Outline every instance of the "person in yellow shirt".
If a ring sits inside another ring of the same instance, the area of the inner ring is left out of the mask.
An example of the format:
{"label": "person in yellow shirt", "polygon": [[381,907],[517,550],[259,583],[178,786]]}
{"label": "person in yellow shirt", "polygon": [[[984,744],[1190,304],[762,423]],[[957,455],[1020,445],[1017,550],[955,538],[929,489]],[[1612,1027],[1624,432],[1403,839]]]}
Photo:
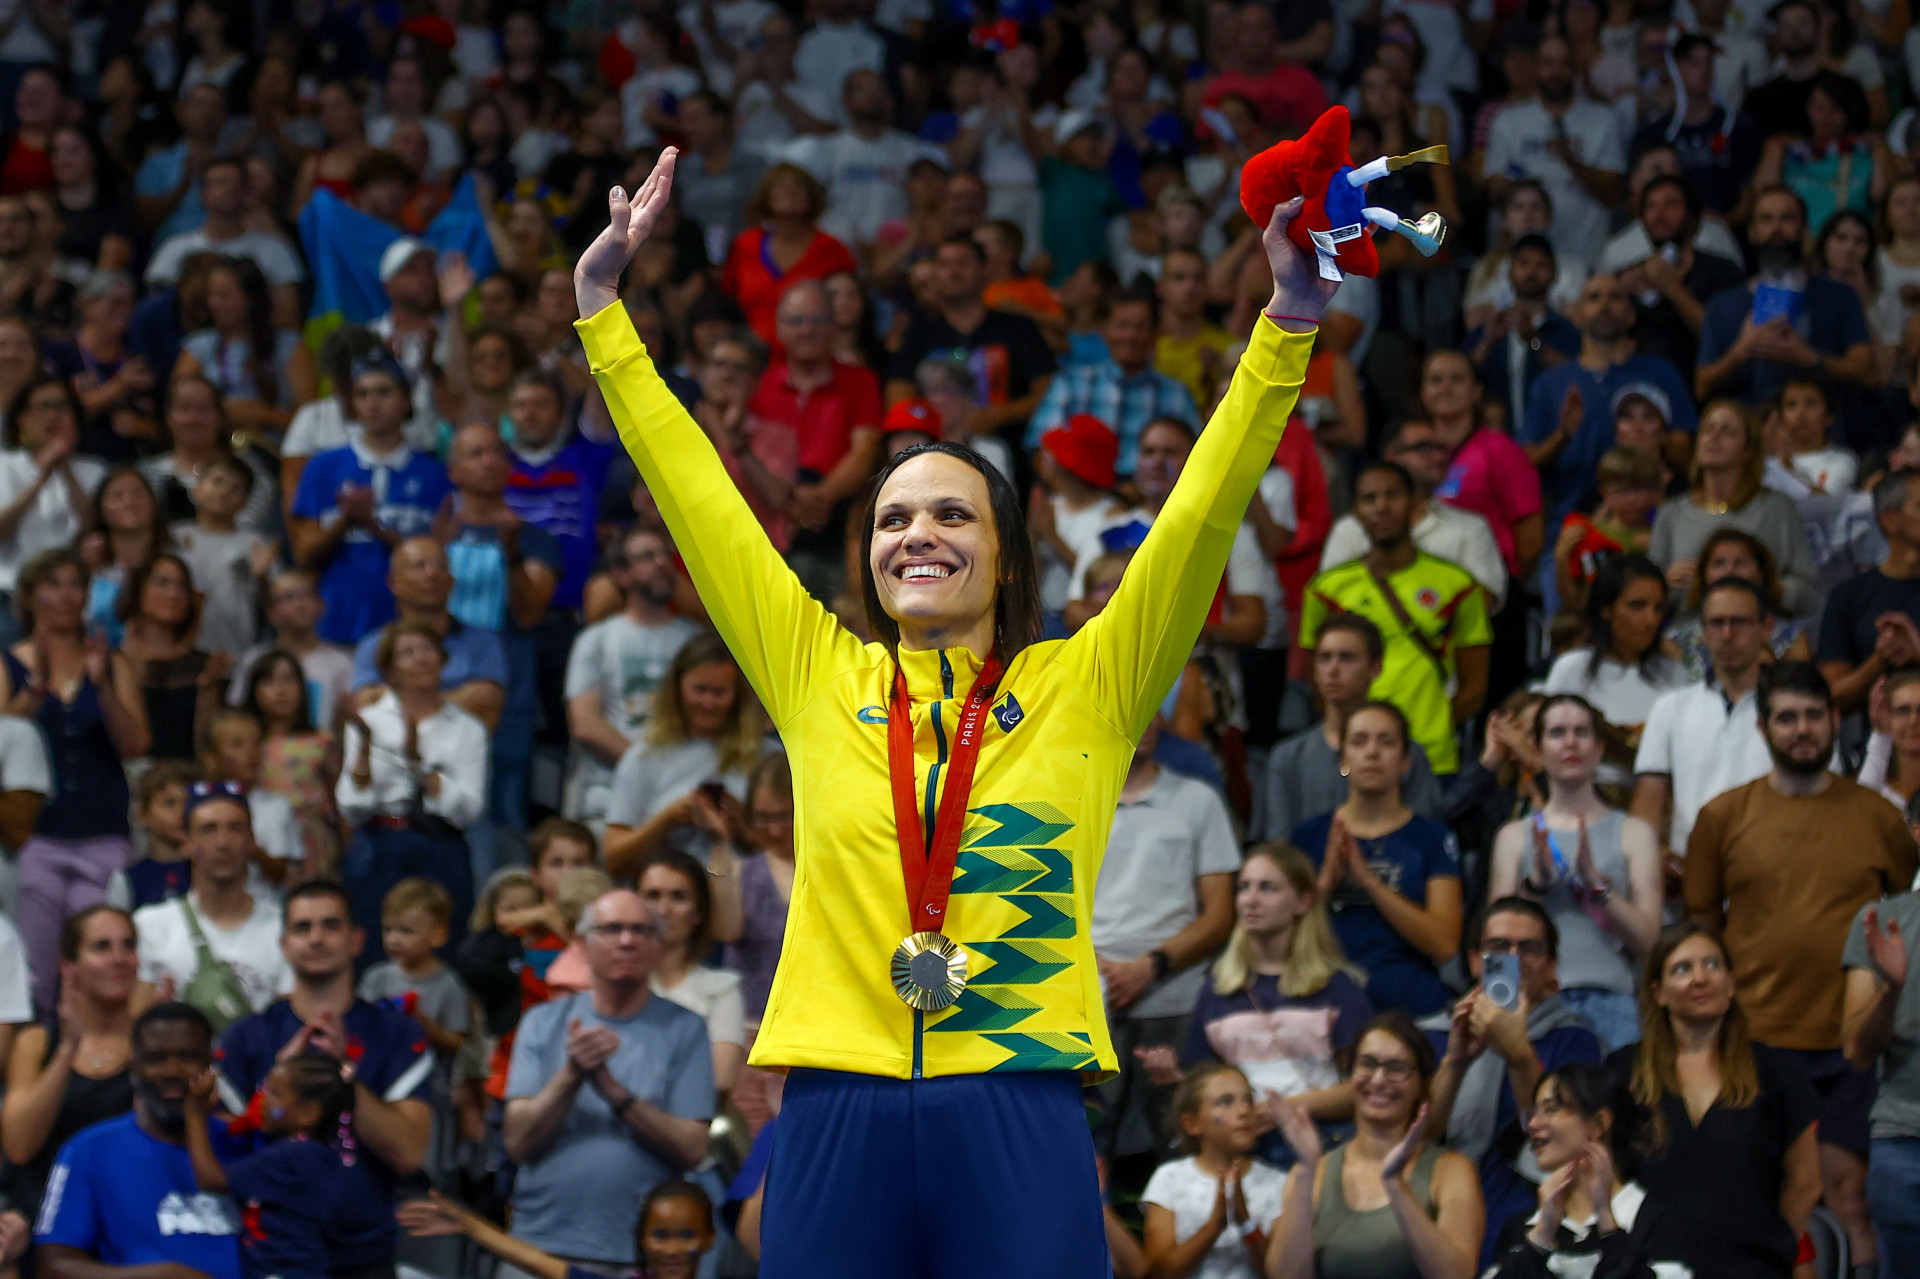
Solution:
{"label": "person in yellow shirt", "polygon": [[[1094,884],[1132,752],[1196,642],[1243,513],[1278,444],[1333,285],[1284,236],[1299,201],[1278,208],[1265,240],[1276,287],[1227,395],[1106,610],[1068,641],[1042,641],[1034,559],[1018,492],[968,448],[943,441],[905,450],[880,471],[862,516],[861,595],[877,642],[862,644],[809,596],[779,558],[700,429],[666,388],[618,298],[619,279],[666,206],[677,153],[670,147],[634,198],[611,191],[609,225],[578,260],[579,333],[610,412],[711,616],[784,739],[794,774],[797,867],[783,952],[750,1061],[788,1074],[780,1131],[766,1181],[761,1272],[768,1279],[1103,1278],[1109,1273],[1096,1171],[1079,1085],[1116,1071],[1089,925]],[[1155,968],[1169,972],[1205,958],[1168,948]]]}
{"label": "person in yellow shirt", "polygon": [[1202,411],[1212,404],[1218,382],[1230,366],[1224,356],[1234,340],[1226,331],[1206,321],[1205,310],[1207,262],[1203,255],[1192,249],[1171,249],[1165,256],[1157,289],[1161,305],[1161,324],[1155,354],[1155,368],[1185,385]]}
{"label": "person in yellow shirt", "polygon": [[1451,776],[1461,766],[1455,732],[1479,711],[1486,695],[1491,634],[1484,589],[1463,567],[1420,550],[1411,537],[1414,481],[1398,463],[1379,461],[1366,466],[1356,478],[1353,513],[1367,533],[1370,548],[1362,558],[1329,569],[1311,579],[1300,612],[1300,646],[1310,652],[1326,619],[1340,613],[1355,613],[1374,623],[1387,643],[1381,672],[1370,688],[1371,697],[1395,704],[1408,719],[1413,737],[1426,752],[1436,776]]}

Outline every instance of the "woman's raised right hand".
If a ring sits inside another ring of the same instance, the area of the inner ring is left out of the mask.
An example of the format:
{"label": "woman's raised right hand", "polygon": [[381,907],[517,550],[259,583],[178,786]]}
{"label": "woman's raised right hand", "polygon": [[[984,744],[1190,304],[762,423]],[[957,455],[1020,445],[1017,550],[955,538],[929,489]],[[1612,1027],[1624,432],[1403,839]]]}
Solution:
{"label": "woman's raised right hand", "polygon": [[618,185],[609,192],[609,223],[580,256],[574,272],[578,309],[582,318],[591,317],[618,299],[620,282],[625,269],[653,229],[668,202],[678,150],[669,146],[663,151],[651,174],[631,198]]}
{"label": "woman's raised right hand", "polygon": [[1323,1145],[1316,1123],[1304,1111],[1286,1099],[1275,1095],[1269,1095],[1268,1104],[1272,1115],[1288,1144],[1294,1151],[1300,1165],[1310,1168],[1319,1161],[1323,1152]]}

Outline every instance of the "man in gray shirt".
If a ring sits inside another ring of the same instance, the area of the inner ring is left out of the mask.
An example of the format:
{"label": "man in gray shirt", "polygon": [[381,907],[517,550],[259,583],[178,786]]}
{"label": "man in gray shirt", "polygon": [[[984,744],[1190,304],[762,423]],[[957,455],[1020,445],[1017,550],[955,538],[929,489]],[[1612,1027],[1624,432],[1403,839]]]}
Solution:
{"label": "man in gray shirt", "polygon": [[534,1008],[520,1022],[508,1076],[503,1137],[507,1152],[520,1166],[512,1200],[514,1236],[586,1270],[609,1275],[628,1275],[636,1265],[636,1223],[641,1205],[654,1187],[693,1168],[706,1156],[714,1099],[710,1046],[701,1017],[649,992],[649,978],[661,951],[658,924],[642,899],[630,890],[613,890],[589,905],[579,921],[592,987]]}
{"label": "man in gray shirt", "polygon": [[[1382,672],[1384,641],[1379,629],[1367,618],[1348,613],[1331,616],[1321,627],[1314,650],[1313,680],[1324,709],[1323,722],[1279,743],[1269,754],[1263,785],[1258,792],[1249,836],[1257,840],[1289,840],[1297,824],[1338,808],[1347,798],[1348,786],[1339,764],[1339,745],[1349,713],[1368,700],[1370,687]],[[1411,742],[1411,764],[1402,784],[1403,803],[1421,816],[1437,817],[1443,798],[1423,748]]]}
{"label": "man in gray shirt", "polygon": [[1162,726],[1158,715],[1138,745],[1120,794],[1107,849],[1095,886],[1090,931],[1108,1007],[1109,1027],[1122,1072],[1102,1087],[1110,1115],[1102,1149],[1114,1157],[1160,1151],[1167,1130],[1169,1090],[1152,1083],[1134,1053],[1136,1048],[1185,1042],[1187,1023],[1204,979],[1204,964],[1226,940],[1233,924],[1233,879],[1242,861],[1225,805],[1212,788],[1165,770],[1151,759]]}
{"label": "man in gray shirt", "polygon": [[[1871,1140],[1865,1193],[1884,1259],[1920,1258],[1920,979],[1916,979],[1920,950],[1910,940],[1920,935],[1920,894],[1907,890],[1863,907],[1851,926],[1842,957],[1847,972],[1841,1046],[1852,1065],[1863,1070],[1878,1063],[1878,1091],[1870,1112]],[[1910,804],[1909,823],[1918,815]]]}

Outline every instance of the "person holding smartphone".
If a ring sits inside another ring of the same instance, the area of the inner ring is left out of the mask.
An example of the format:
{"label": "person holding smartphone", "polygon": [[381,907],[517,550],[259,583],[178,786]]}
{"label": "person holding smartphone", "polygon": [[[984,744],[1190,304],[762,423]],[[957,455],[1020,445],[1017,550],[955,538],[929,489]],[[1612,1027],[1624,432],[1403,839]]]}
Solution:
{"label": "person holding smartphone", "polygon": [[1522,1123],[1518,1098],[1533,1099],[1542,1075],[1570,1063],[1602,1061],[1601,1043],[1575,1011],[1557,995],[1559,931],[1541,904],[1518,896],[1497,897],[1470,924],[1466,940],[1467,966],[1477,985],[1450,1010],[1420,1021],[1440,1058],[1429,1101],[1429,1129],[1445,1134],[1446,1144],[1476,1163],[1486,1210],[1485,1248],[1478,1267],[1488,1267],[1506,1221],[1533,1208],[1542,1174],[1524,1137],[1504,1142],[1501,1136]]}

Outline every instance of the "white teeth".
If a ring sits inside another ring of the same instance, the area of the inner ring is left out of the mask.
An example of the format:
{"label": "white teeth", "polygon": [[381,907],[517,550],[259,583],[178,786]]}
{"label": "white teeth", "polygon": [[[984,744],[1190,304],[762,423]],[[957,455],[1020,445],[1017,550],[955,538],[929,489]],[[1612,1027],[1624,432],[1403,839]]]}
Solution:
{"label": "white teeth", "polygon": [[903,570],[901,575],[904,580],[910,580],[927,578],[940,579],[950,575],[950,570],[944,566],[933,564],[925,565],[910,565]]}

